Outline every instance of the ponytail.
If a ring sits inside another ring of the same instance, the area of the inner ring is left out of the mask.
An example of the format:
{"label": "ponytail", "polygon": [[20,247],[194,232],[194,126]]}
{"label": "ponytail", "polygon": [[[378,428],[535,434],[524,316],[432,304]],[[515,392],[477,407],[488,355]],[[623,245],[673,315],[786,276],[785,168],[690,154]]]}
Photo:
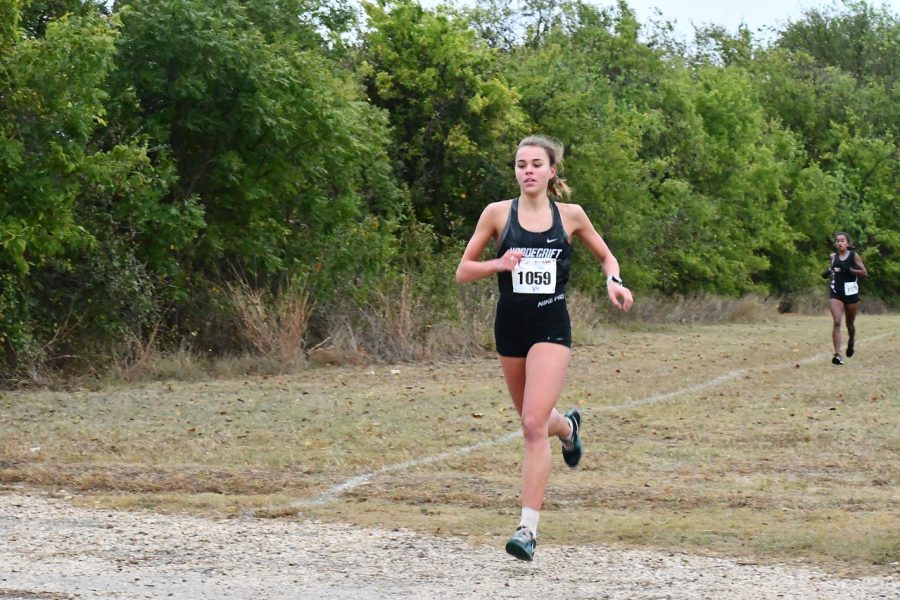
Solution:
{"label": "ponytail", "polygon": [[[548,189],[549,193],[558,198],[562,199],[571,196],[572,191],[566,182],[566,180],[556,175],[548,182]],[[558,168],[556,172],[560,172]]]}

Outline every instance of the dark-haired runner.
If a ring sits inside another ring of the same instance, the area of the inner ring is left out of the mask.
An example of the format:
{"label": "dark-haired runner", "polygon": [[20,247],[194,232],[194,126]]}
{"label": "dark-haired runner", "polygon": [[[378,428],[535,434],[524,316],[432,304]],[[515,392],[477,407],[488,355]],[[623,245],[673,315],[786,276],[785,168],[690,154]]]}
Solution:
{"label": "dark-haired runner", "polygon": [[851,239],[846,232],[837,232],[834,238],[834,245],[837,251],[830,255],[829,268],[823,273],[823,277],[830,277],[830,309],[833,319],[832,336],[834,352],[832,359],[833,365],[844,365],[841,355],[841,329],[842,321],[845,315],[848,333],[846,356],[851,358],[855,351],[855,321],[859,300],[859,277],[869,277],[862,260],[852,245]]}

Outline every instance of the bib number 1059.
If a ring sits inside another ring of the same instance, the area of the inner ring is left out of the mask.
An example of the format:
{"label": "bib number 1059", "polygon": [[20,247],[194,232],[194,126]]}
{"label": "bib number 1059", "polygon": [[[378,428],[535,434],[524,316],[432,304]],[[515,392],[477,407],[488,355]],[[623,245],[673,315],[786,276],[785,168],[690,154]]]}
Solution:
{"label": "bib number 1059", "polygon": [[512,272],[513,288],[514,293],[535,294],[547,294],[554,293],[556,288],[556,259],[550,258],[532,258],[526,257],[521,259]]}

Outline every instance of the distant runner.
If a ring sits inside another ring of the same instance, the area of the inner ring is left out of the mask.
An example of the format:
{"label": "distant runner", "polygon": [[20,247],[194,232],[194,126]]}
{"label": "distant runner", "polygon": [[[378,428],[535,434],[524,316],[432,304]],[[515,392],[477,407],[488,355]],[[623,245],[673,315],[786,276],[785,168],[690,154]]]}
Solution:
{"label": "distant runner", "polygon": [[833,365],[844,365],[841,356],[841,326],[845,313],[848,333],[846,356],[851,358],[854,354],[855,331],[855,321],[859,300],[859,278],[869,276],[860,256],[853,247],[849,234],[839,231],[834,238],[834,245],[837,251],[830,255],[829,268],[822,273],[823,278],[830,278],[830,309],[833,319],[832,335],[834,351],[832,361]]}

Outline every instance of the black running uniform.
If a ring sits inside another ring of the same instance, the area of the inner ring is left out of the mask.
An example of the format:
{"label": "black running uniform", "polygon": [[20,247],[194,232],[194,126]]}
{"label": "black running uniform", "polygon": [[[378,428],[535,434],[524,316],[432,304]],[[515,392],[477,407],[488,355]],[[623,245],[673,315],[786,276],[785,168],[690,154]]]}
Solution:
{"label": "black running uniform", "polygon": [[[845,304],[855,304],[859,302],[858,287],[858,277],[850,272],[850,268],[856,268],[855,259],[855,251],[850,250],[846,258],[842,261],[836,252],[832,260],[832,279],[830,283],[830,298],[839,300]],[[837,273],[833,270],[837,267],[841,268]]]}
{"label": "black running uniform", "polygon": [[512,272],[506,271],[497,274],[500,294],[494,328],[497,351],[502,356],[525,357],[534,344],[542,342],[555,343],[571,347],[571,324],[565,300],[565,286],[568,282],[572,250],[557,205],[550,201],[553,218],[552,228],[542,232],[532,232],[521,228],[518,217],[518,198],[512,200],[508,221],[499,239],[497,256],[501,257],[510,249],[523,252],[522,260]]}

